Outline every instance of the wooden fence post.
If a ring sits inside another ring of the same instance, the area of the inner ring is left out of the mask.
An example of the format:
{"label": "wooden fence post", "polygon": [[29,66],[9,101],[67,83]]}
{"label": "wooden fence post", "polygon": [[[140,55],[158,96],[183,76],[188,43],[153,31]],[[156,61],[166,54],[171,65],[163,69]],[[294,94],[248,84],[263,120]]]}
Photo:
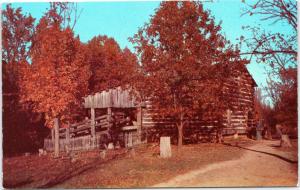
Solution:
{"label": "wooden fence post", "polygon": [[142,140],[141,135],[142,137],[142,108],[140,105],[137,109],[137,125],[138,123],[137,130],[138,137],[138,141],[140,144]]}
{"label": "wooden fence post", "polygon": [[70,149],[70,125],[68,122],[68,127],[66,129],[66,152],[69,153]]}
{"label": "wooden fence post", "polygon": [[132,147],[133,145],[133,133],[129,131],[128,134],[128,145],[127,143],[128,147]]}
{"label": "wooden fence post", "polygon": [[54,152],[54,156],[56,159],[59,155],[59,123],[58,118],[54,118],[54,123],[55,139]]}
{"label": "wooden fence post", "polygon": [[110,122],[111,119],[112,111],[111,107],[108,107],[107,110],[108,119]]}
{"label": "wooden fence post", "polygon": [[95,126],[95,108],[92,107],[91,110],[91,130],[92,142],[92,146],[94,149],[96,139]]}

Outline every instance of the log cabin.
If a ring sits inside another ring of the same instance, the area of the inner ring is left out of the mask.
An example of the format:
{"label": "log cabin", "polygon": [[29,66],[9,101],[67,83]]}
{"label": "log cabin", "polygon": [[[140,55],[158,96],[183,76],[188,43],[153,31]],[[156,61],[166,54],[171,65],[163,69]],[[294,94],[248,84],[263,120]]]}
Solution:
{"label": "log cabin", "polygon": [[[120,125],[120,129],[118,132],[118,139],[122,140],[121,146],[130,147],[143,142],[149,142],[158,141],[160,136],[170,136],[173,143],[177,142],[177,130],[174,123],[171,118],[160,118],[149,101],[139,102],[129,91],[120,87],[108,90],[84,97],[84,102],[83,106],[87,109],[87,117],[84,121],[74,124],[70,124],[68,128],[59,128],[60,148],[61,151],[89,149],[98,147],[110,137],[110,131],[113,126],[112,118],[120,124],[129,117],[132,122],[130,125]],[[225,80],[222,91],[222,95],[227,98],[228,102],[227,108],[220,119],[203,120],[197,117],[190,119],[189,125],[184,128],[184,140],[192,142],[211,141],[216,141],[217,134],[228,135],[232,135],[237,132],[240,134],[246,134],[249,128],[253,127],[255,123],[254,118],[254,96],[256,83],[245,66],[233,71]],[[45,138],[44,145],[45,150],[53,150],[54,132],[52,132],[52,138]]]}

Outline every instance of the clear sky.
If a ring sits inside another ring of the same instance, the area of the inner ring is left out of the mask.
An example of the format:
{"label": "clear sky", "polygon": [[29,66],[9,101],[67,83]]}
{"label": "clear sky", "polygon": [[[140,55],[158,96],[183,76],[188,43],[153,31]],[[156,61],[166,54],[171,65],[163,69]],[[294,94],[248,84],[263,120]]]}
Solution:
{"label": "clear sky", "polygon": [[[95,36],[100,35],[106,35],[115,39],[122,48],[127,47],[133,50],[133,45],[128,41],[128,37],[132,37],[144,23],[149,21],[151,15],[155,14],[155,10],[161,2],[157,1],[142,2],[142,1],[130,1],[128,2],[78,2],[78,8],[83,11],[75,27],[75,33],[80,36],[81,41],[86,42]],[[283,23],[278,23],[275,25],[271,25],[261,22],[258,17],[242,16],[241,18],[242,9],[245,8],[245,4],[240,0],[215,0],[217,1],[204,3],[204,8],[211,10],[212,15],[215,17],[216,22],[222,21],[222,33],[233,43],[237,43],[236,38],[238,38],[242,35],[246,37],[251,37],[247,31],[242,30],[242,26],[247,25],[253,26],[256,25],[261,24],[262,29],[281,32],[288,33],[290,28]],[[38,21],[49,6],[49,3],[13,3],[12,7],[22,7],[23,12],[31,14]],[[264,65],[258,64],[253,59],[247,67],[260,88],[266,84],[266,76],[264,68]],[[1,8],[5,8],[5,4],[3,4]]]}

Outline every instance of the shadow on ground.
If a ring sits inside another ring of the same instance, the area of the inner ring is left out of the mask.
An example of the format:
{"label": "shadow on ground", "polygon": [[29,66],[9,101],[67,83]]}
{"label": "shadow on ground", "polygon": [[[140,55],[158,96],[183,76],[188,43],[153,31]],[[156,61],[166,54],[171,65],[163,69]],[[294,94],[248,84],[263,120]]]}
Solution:
{"label": "shadow on ground", "polygon": [[[257,150],[249,148],[244,147],[237,145],[233,145],[229,143],[223,143],[224,145],[234,147],[240,148],[246,150],[255,152],[264,154],[272,156],[280,159],[284,161],[288,162],[292,164],[298,164],[298,161],[292,160],[277,154],[264,151]],[[271,147],[279,147],[281,146],[275,145],[271,145]]]}

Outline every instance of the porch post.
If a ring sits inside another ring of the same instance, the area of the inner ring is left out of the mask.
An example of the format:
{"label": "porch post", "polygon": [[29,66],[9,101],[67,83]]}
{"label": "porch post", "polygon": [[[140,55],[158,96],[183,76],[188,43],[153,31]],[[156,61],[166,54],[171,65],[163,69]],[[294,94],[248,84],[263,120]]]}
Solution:
{"label": "porch post", "polygon": [[111,107],[108,107],[107,109],[107,113],[109,121],[110,121],[112,113],[112,111]]}

